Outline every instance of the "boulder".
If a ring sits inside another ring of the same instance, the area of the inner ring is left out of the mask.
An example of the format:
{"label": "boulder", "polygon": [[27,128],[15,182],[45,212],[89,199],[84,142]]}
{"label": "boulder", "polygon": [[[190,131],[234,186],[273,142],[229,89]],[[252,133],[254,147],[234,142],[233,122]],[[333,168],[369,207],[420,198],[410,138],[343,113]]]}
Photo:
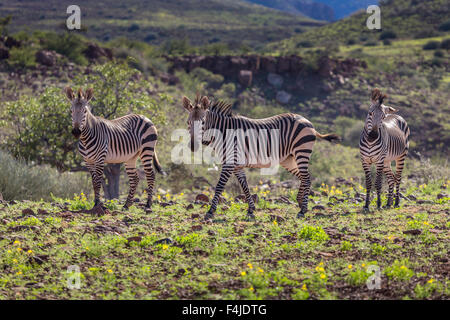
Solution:
{"label": "boulder", "polygon": [[41,64],[47,66],[53,66],[55,65],[57,60],[57,56],[56,52],[52,51],[45,50],[41,50],[36,52],[35,57],[36,61]]}
{"label": "boulder", "polygon": [[241,70],[239,73],[239,81],[242,86],[247,87],[251,86],[253,77],[252,71],[248,70]]}
{"label": "boulder", "polygon": [[277,74],[273,73],[269,73],[267,77],[267,80],[269,84],[275,87],[280,88],[283,84],[284,80],[283,77]]}
{"label": "boulder", "polygon": [[103,48],[95,44],[91,43],[90,43],[83,53],[87,58],[92,60],[96,60],[102,57],[105,57],[112,61],[113,55],[112,50],[108,48]]}
{"label": "boulder", "polygon": [[277,69],[277,61],[275,57],[271,57],[266,56],[262,57],[261,57],[260,61],[261,65],[261,70],[267,72],[271,73],[275,73]]}
{"label": "boulder", "polygon": [[292,97],[292,95],[284,91],[278,91],[276,95],[276,101],[280,103],[281,104],[288,104]]}

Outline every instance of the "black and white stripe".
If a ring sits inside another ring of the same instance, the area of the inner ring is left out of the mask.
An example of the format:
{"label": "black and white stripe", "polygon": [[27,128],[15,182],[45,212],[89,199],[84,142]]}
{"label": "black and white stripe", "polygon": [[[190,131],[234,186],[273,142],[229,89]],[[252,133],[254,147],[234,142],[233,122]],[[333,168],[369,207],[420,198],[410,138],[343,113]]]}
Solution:
{"label": "black and white stripe", "polygon": [[[205,96],[201,98],[197,96],[193,106],[188,98],[183,97],[183,105],[189,112],[188,124],[191,135],[191,148],[195,151],[197,142],[200,137],[202,144],[211,146],[215,150],[219,148],[223,151],[222,160],[222,170],[220,176],[210,208],[206,215],[205,219],[211,219],[216,210],[219,198],[228,180],[232,174],[236,176],[245,195],[249,206],[247,215],[252,218],[255,205],[250,193],[243,168],[247,167],[260,168],[266,168],[278,163],[301,180],[301,184],[297,196],[297,200],[301,210],[297,217],[302,217],[307,210],[308,198],[310,191],[311,180],[308,168],[313,146],[317,137],[331,141],[339,139],[335,134],[320,135],[308,120],[299,115],[290,113],[279,115],[264,119],[251,119],[246,117],[231,115],[231,105],[220,101],[210,104],[209,99]],[[234,135],[229,134],[231,128],[233,131],[241,129],[244,134],[252,130],[259,132],[264,131],[270,134],[271,130],[278,130],[279,134],[275,142],[269,135],[266,139],[260,139],[255,135],[245,135],[245,143],[241,145],[243,149],[238,150]],[[222,138],[221,142],[206,133],[212,130],[220,131]],[[195,137],[194,123],[201,120],[201,132]],[[271,148],[278,148],[277,152],[272,152]],[[269,158],[277,155],[278,159]],[[239,161],[240,156],[245,161]],[[265,158],[269,163],[261,160]]]}
{"label": "black and white stripe", "polygon": [[146,116],[132,114],[113,120],[109,120],[94,116],[91,112],[88,104],[93,94],[92,89],[88,89],[84,95],[80,88],[76,98],[71,89],[67,87],[66,94],[72,102],[72,120],[74,128],[72,132],[75,136],[80,138],[79,145],[79,150],[92,177],[96,205],[100,204],[100,190],[103,179],[103,171],[105,163],[124,163],[129,178],[130,186],[129,193],[123,209],[126,209],[132,205],[134,196],[139,180],[136,168],[136,162],[139,157],[142,162],[148,185],[147,193],[148,197],[146,209],[151,210],[153,192],[155,177],[152,162],[158,172],[162,172],[156,153],[155,148],[157,141],[157,131],[153,123]]}
{"label": "black and white stripe", "polygon": [[[377,193],[377,207],[381,208],[381,196],[382,178],[383,172],[386,176],[388,181],[388,194],[387,207],[392,206],[394,186],[396,190],[395,199],[395,206],[399,206],[399,189],[405,158],[408,152],[410,131],[406,122],[401,116],[394,114],[396,110],[382,104],[386,97],[377,89],[372,90],[372,101],[360,139],[360,154],[363,168],[365,173],[367,190],[365,208],[369,208],[372,183],[371,173],[370,168],[373,163],[376,167],[376,175],[375,186]],[[392,161],[396,161],[396,174],[392,172],[391,165]]]}

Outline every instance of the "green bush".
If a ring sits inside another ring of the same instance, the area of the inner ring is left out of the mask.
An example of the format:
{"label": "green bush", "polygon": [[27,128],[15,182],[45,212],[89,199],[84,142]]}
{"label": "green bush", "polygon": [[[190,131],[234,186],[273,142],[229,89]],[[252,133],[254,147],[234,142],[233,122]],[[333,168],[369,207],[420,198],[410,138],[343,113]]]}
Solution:
{"label": "green bush", "polygon": [[440,48],[443,49],[449,50],[450,48],[450,38],[448,39],[446,39],[441,42]]}
{"label": "green bush", "polygon": [[70,60],[75,63],[82,65],[87,65],[87,60],[83,53],[87,46],[83,39],[79,35],[72,33],[68,33],[60,34],[48,32],[49,33],[45,33],[41,39],[42,45],[46,49],[55,51],[65,56]]}
{"label": "green bush", "polygon": [[16,160],[9,154],[0,150],[0,190],[5,200],[47,200],[51,200],[52,195],[63,198],[67,198],[71,197],[76,193],[90,191],[90,176],[85,173],[61,173],[49,166],[36,166],[28,165],[23,161]]}
{"label": "green bush", "polygon": [[445,31],[450,31],[450,20],[447,20],[447,21],[443,23],[439,26],[439,30],[442,31],[447,32]]}
{"label": "green bush", "polygon": [[390,31],[383,31],[380,35],[379,39],[382,40],[391,39],[395,39],[397,36],[395,32],[388,30]]}
{"label": "green bush", "polygon": [[35,58],[35,50],[30,50],[30,48],[28,48],[24,46],[25,47],[15,47],[11,48],[10,52],[10,56],[8,60],[9,65],[10,65],[16,68],[22,68],[22,69],[35,67],[36,63]]}
{"label": "green bush", "polygon": [[440,42],[438,41],[430,41],[426,43],[423,47],[424,50],[434,50],[439,48],[440,46]]}

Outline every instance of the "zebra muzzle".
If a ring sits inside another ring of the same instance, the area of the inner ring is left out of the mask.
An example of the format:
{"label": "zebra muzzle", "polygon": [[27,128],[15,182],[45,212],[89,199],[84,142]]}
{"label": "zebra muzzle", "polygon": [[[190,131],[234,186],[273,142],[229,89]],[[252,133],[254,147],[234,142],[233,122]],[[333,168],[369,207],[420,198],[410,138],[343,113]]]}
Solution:
{"label": "zebra muzzle", "polygon": [[81,134],[81,130],[78,128],[74,128],[72,131],[73,136],[77,139],[79,138]]}

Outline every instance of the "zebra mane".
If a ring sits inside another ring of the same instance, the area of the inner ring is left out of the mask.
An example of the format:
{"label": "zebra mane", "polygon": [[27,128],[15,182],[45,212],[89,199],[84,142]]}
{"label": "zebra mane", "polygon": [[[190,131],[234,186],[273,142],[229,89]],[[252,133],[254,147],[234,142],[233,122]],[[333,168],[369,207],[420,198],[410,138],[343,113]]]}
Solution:
{"label": "zebra mane", "polygon": [[232,104],[229,103],[221,100],[218,100],[214,102],[209,108],[210,111],[218,114],[221,115],[229,117],[232,116],[232,112],[231,107],[232,109]]}

